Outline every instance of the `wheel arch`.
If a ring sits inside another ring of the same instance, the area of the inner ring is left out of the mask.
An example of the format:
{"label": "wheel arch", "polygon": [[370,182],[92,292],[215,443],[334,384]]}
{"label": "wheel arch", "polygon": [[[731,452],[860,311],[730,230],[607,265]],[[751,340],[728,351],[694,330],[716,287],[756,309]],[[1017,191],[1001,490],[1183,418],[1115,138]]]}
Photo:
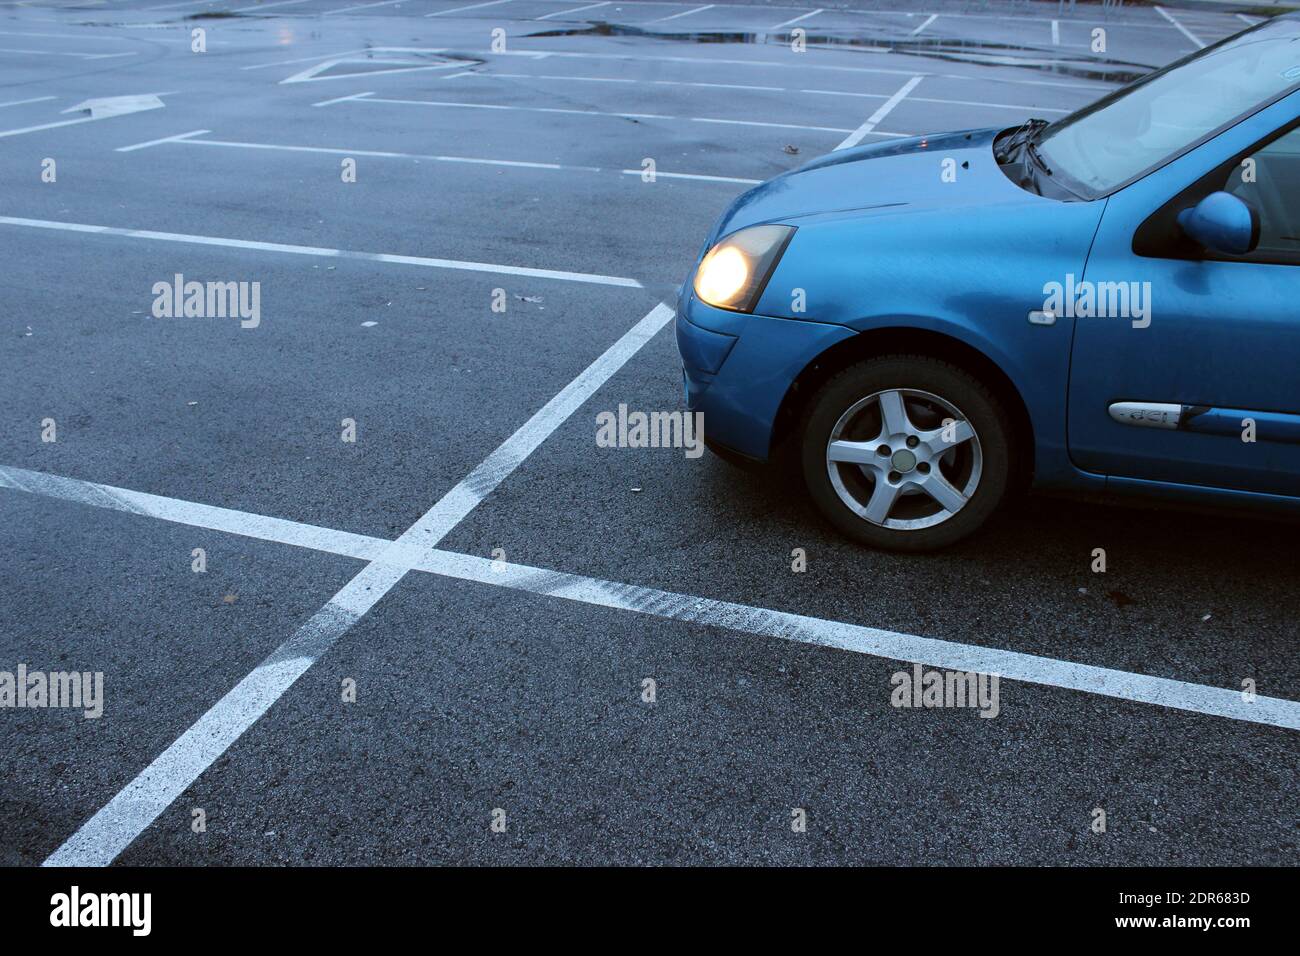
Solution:
{"label": "wheel arch", "polygon": [[1001,402],[1012,422],[1014,433],[1015,460],[1013,464],[1018,479],[1026,486],[1032,479],[1035,443],[1033,425],[1021,393],[1008,375],[988,356],[971,345],[943,332],[907,327],[887,327],[867,330],[833,345],[820,354],[801,371],[787,390],[776,415],[773,438],[773,449],[785,446],[791,437],[808,401],[825,382],[848,366],[867,359],[890,354],[921,354],[946,361],[977,377]]}

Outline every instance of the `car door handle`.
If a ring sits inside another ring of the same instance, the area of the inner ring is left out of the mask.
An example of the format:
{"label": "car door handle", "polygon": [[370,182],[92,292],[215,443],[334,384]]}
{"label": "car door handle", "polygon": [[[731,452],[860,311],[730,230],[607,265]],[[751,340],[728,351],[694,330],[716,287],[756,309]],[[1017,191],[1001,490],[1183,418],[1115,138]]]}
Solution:
{"label": "car door handle", "polygon": [[1248,423],[1253,423],[1255,441],[1300,444],[1300,414],[1172,403],[1123,401],[1108,405],[1109,416],[1122,425],[1164,429],[1240,438]]}

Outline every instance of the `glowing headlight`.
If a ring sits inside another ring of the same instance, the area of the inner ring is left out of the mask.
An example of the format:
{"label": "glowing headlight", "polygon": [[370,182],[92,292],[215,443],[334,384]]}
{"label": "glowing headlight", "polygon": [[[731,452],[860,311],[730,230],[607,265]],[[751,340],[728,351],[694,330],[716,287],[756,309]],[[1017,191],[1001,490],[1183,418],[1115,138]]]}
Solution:
{"label": "glowing headlight", "polygon": [[757,303],[765,285],[796,228],[785,225],[761,225],[743,229],[722,240],[705,255],[696,273],[694,287],[697,296],[708,305],[735,311],[750,312]]}

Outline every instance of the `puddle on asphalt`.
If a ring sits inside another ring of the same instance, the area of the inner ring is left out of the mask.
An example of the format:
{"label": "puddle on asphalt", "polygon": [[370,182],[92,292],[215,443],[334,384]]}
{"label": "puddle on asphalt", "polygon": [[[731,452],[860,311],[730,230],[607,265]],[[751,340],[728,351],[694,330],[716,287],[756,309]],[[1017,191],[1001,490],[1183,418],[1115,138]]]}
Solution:
{"label": "puddle on asphalt", "polygon": [[[1076,78],[1126,83],[1146,75],[1154,68],[1145,65],[1097,57],[1062,57],[1049,50],[1032,46],[946,38],[936,36],[895,38],[806,33],[804,40],[809,48],[836,48],[873,52],[895,52],[950,61],[986,65],[1013,66]],[[579,36],[635,37],[701,44],[763,44],[787,46],[790,42],[790,33],[718,31],[692,33],[655,31],[601,21],[584,28],[555,29],[529,34],[529,38]]]}

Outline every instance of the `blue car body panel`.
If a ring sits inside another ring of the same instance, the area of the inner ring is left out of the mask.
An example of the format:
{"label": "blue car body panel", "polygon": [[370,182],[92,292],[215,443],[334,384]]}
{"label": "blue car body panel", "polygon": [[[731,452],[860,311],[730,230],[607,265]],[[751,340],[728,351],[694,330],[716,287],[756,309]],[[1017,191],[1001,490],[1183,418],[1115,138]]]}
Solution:
{"label": "blue car body panel", "polygon": [[[1148,217],[1208,173],[1230,162],[1300,115],[1300,93],[1293,93],[1109,198],[1086,271],[1089,282],[1129,279],[1151,282],[1151,322],[1141,329],[1120,318],[1077,319],[1070,397],[1069,430],[1072,456],[1078,467],[1120,477],[1300,496],[1300,445],[1286,439],[1280,424],[1300,410],[1300,266],[1254,262],[1142,257],[1133,252],[1133,235]],[[1107,404],[1125,400],[1154,401],[1213,407],[1222,427],[1228,409],[1237,415],[1234,429],[1209,432],[1195,426],[1173,431],[1126,427],[1108,418]],[[1256,442],[1244,444],[1240,437],[1247,417],[1257,422]]]}
{"label": "blue car body panel", "polygon": [[[687,405],[691,410],[703,412],[707,438],[750,458],[763,459],[768,455],[773,422],[791,382],[817,356],[836,343],[853,336],[855,330],[831,324],[728,312],[705,305],[684,289],[676,318],[676,335],[683,362]],[[709,348],[709,340],[722,336],[735,343],[725,360],[725,374],[713,374],[695,358]]]}
{"label": "blue car body panel", "polygon": [[[698,300],[688,279],[679,296],[677,328],[689,406],[704,413],[708,438],[758,460],[769,456],[778,409],[795,378],[828,349],[858,334],[883,329],[919,329],[941,334],[978,351],[1001,370],[1019,393],[1033,428],[1035,480],[1040,486],[1101,490],[1108,484],[1117,490],[1159,490],[1190,500],[1300,505],[1299,445],[1290,437],[1300,408],[1300,267],[1232,262],[1207,263],[1139,257],[1132,250],[1133,231],[1147,216],[1217,166],[1300,115],[1298,91],[1105,198],[1069,203],[1025,191],[1006,177],[993,157],[994,129],[904,139],[834,153],[747,191],[720,217],[700,253],[742,227],[777,221],[797,228],[751,315],[714,308]],[[1153,322],[1141,330],[1122,319],[1056,317],[1043,323],[1045,281],[1111,276],[1152,282]],[[1199,428],[1163,431],[1122,425],[1107,414],[1108,404],[1126,399],[1213,406]],[[1263,412],[1258,455],[1245,464],[1222,423],[1239,408]],[[1240,277],[1209,277],[1205,266],[1244,269]]]}

